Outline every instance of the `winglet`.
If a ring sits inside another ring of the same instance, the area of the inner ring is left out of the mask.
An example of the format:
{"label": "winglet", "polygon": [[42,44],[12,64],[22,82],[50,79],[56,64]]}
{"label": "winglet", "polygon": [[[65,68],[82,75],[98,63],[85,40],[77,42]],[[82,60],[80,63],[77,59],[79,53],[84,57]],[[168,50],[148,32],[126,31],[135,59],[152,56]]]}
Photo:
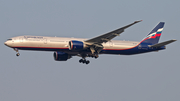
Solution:
{"label": "winglet", "polygon": [[133,22],[136,23],[143,21],[144,20],[140,20],[138,21]]}
{"label": "winglet", "polygon": [[140,21],[135,21],[135,22],[121,28],[121,29],[125,29],[133,25],[142,21],[143,20],[138,20]]}

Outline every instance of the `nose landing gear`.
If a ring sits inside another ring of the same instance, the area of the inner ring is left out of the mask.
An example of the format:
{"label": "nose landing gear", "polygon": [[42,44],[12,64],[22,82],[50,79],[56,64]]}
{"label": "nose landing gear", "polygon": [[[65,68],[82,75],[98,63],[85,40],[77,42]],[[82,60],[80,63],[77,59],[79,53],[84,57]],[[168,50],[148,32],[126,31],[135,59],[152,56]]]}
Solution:
{"label": "nose landing gear", "polygon": [[14,49],[16,52],[17,53],[16,56],[19,56],[21,54],[19,53],[17,48],[14,48]]}

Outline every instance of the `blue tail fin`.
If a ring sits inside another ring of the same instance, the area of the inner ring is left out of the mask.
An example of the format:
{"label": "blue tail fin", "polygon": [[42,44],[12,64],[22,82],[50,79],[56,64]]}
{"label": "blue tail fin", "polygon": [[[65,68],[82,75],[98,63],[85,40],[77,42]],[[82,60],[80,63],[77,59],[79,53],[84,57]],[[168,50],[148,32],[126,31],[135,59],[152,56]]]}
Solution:
{"label": "blue tail fin", "polygon": [[151,44],[152,45],[158,43],[159,40],[163,29],[165,23],[164,22],[160,22],[147,36],[140,42],[142,43]]}

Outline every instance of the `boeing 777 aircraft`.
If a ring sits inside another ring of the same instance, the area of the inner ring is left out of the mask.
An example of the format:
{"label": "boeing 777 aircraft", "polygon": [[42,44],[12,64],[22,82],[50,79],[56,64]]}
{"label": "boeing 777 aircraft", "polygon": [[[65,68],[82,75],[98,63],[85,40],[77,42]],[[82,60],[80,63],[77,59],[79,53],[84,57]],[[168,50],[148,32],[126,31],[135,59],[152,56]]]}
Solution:
{"label": "boeing 777 aircraft", "polygon": [[89,39],[74,38],[56,37],[35,36],[20,36],[11,38],[7,40],[4,44],[9,47],[14,49],[17,53],[16,55],[18,56],[20,55],[18,51],[19,50],[24,50],[45,51],[54,51],[53,55],[55,60],[58,61],[66,61],[74,56],[79,56],[83,58],[78,61],[81,63],[89,64],[91,62],[88,60],[86,60],[86,57],[91,57],[98,58],[100,53],[101,54],[105,54],[126,55],[130,55],[144,53],[156,51],[166,49],[165,45],[166,45],[175,41],[177,40],[171,40],[159,43],[158,42],[162,32],[164,24],[164,22],[160,22],[143,40],[139,42],[131,41],[123,41],[111,40],[115,37],[120,35],[127,28],[141,21],[136,21],[126,26],[120,28],[108,33]]}

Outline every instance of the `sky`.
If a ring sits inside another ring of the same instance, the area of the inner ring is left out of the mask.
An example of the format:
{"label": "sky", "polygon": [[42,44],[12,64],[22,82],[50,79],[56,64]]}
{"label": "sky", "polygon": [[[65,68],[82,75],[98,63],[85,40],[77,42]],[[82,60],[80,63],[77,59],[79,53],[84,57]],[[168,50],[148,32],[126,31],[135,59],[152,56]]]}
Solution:
{"label": "sky", "polygon": [[[0,101],[59,101],[112,101],[180,101],[180,77],[179,79],[180,65],[179,61],[180,51],[179,42],[180,36],[180,31],[179,27],[180,23],[180,5],[179,7],[180,1],[176,0],[91,0],[87,1],[83,0],[0,0],[0,43],[1,50],[0,59],[1,63],[0,70]],[[91,38],[111,31],[136,21],[137,20],[143,20],[143,21],[128,28],[120,36],[115,38],[115,40],[123,40],[140,41],[160,22],[166,22],[160,40],[160,42],[166,41],[172,39],[177,39],[177,41],[168,45],[166,50],[136,55],[102,55],[97,59],[87,58],[92,62],[88,65],[78,63],[80,57],[74,57],[65,62],[54,61],[53,56],[53,52],[26,51],[20,50],[20,56],[16,58],[16,52],[3,44],[9,38],[22,35],[47,36],[86,38]]]}

